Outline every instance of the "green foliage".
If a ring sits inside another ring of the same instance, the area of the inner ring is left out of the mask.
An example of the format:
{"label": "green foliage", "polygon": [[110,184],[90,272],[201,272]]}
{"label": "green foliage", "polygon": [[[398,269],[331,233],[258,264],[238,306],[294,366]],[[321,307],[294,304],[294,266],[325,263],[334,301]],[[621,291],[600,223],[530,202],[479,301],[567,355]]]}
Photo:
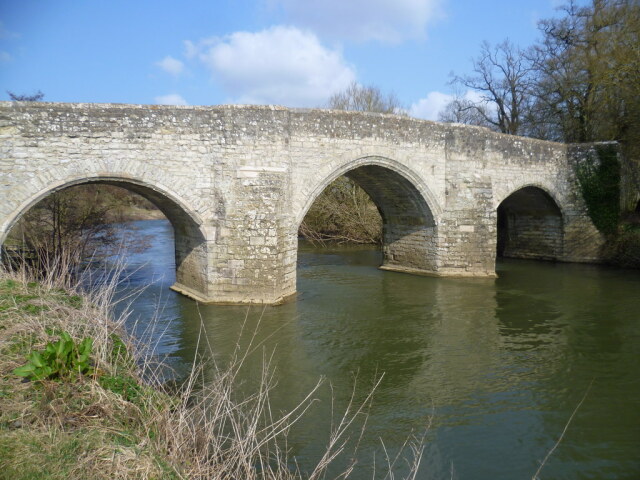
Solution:
{"label": "green foliage", "polygon": [[106,375],[99,378],[99,383],[104,389],[120,395],[127,401],[134,402],[142,395],[143,390],[136,380],[129,376],[119,376],[121,375],[109,376]]}
{"label": "green foliage", "polygon": [[34,350],[29,354],[27,365],[14,369],[13,374],[33,380],[38,380],[62,378],[67,378],[74,374],[87,374],[93,372],[90,363],[90,358],[93,342],[92,338],[85,338],[77,345],[67,332],[62,332],[58,341],[48,343],[42,352]]}
{"label": "green foliage", "polygon": [[598,145],[596,149],[598,160],[590,158],[579,165],[577,171],[578,179],[583,197],[587,205],[589,214],[595,226],[604,234],[614,234],[617,230],[620,214],[620,168],[616,148],[611,145]]}
{"label": "green foliage", "polygon": [[115,361],[128,358],[128,350],[126,345],[120,336],[112,332],[109,336],[112,344],[111,357],[112,360]]}
{"label": "green foliage", "polygon": [[40,314],[41,312],[49,310],[49,307],[45,305],[36,305],[29,303],[21,307],[22,310],[30,314],[35,315]]}
{"label": "green foliage", "polygon": [[115,367],[113,375],[103,375],[98,378],[99,384],[105,389],[120,395],[126,400],[134,403],[145,394],[143,388],[136,379],[126,373],[121,373],[131,371],[131,366],[135,365],[135,360],[130,353],[126,344],[120,336],[112,332],[109,336],[111,345],[111,349],[109,355],[109,361]]}

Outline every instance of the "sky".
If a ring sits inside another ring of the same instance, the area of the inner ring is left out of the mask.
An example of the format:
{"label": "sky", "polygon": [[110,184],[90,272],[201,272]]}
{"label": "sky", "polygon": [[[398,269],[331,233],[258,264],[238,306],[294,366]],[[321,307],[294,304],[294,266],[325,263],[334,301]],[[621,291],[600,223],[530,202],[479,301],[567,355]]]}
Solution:
{"label": "sky", "polygon": [[559,15],[560,0],[139,0],[0,0],[0,99],[9,100],[7,90],[17,94],[45,93],[44,101],[147,104],[204,105],[251,103],[281,105],[289,107],[323,108],[332,94],[345,89],[351,82],[378,87],[384,93],[393,93],[412,116],[435,120],[453,92],[450,74],[468,74],[484,40],[494,45],[506,39],[524,48],[538,39],[537,21]]}

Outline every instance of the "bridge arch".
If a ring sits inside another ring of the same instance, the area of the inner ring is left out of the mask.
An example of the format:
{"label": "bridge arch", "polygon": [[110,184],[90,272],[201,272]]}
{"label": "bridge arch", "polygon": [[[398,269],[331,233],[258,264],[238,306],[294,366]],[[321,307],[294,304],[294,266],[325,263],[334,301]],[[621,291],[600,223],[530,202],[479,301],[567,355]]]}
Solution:
{"label": "bridge arch", "polygon": [[383,221],[383,264],[381,268],[385,269],[418,273],[435,273],[437,269],[436,247],[437,233],[437,215],[440,211],[433,195],[426,185],[421,181],[419,176],[403,165],[388,158],[376,156],[367,156],[345,163],[317,182],[302,209],[297,215],[294,224],[296,233],[307,212],[318,197],[332,182],[344,175],[360,186],[369,196],[377,207]]}
{"label": "bridge arch", "polygon": [[542,186],[534,184],[526,184],[513,191],[502,200],[497,207],[497,255],[506,257],[538,259],[543,260],[559,260],[563,258],[564,232],[565,218],[557,198],[547,189]]}
{"label": "bridge arch", "polygon": [[198,213],[168,187],[129,176],[130,175],[109,175],[79,176],[56,181],[44,186],[39,186],[36,191],[23,201],[14,209],[0,233],[0,244],[4,243],[8,234],[22,216],[39,202],[53,193],[80,185],[95,184],[110,185],[120,187],[142,196],[155,205],[171,223],[174,232],[176,275],[176,283],[174,289],[191,296],[204,296],[207,290],[207,265],[206,238],[203,222]]}
{"label": "bridge arch", "polygon": [[359,167],[370,165],[373,166],[378,166],[405,178],[422,198],[435,222],[442,212],[442,209],[430,188],[421,180],[421,176],[401,163],[388,157],[377,155],[367,155],[352,159],[341,159],[339,166],[323,177],[317,182],[304,202],[304,204],[296,216],[296,225],[300,225],[306,214],[320,194],[334,181],[340,177]]}

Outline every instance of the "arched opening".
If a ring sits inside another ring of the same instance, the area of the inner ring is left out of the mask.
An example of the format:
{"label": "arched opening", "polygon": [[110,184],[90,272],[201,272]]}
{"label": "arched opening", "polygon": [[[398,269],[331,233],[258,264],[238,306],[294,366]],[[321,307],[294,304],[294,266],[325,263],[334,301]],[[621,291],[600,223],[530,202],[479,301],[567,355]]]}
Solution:
{"label": "arched opening", "polygon": [[[382,268],[392,270],[419,273],[431,273],[436,271],[435,223],[432,213],[422,194],[409,179],[391,168],[374,164],[366,164],[354,168],[344,173],[345,177],[366,192],[379,215],[382,228],[380,242],[383,254]],[[353,208],[353,205],[344,203],[337,208]],[[336,181],[325,187],[325,190],[335,188]],[[318,199],[318,194],[313,201]]]}
{"label": "arched opening", "polygon": [[344,175],[335,180],[317,197],[300,225],[299,232],[300,236],[314,243],[323,243],[328,242],[362,244],[382,244],[382,218],[377,206],[366,192],[354,181]]}
{"label": "arched opening", "polygon": [[[206,294],[206,242],[197,220],[185,207],[156,188],[130,180],[107,178],[97,178],[68,183],[40,193],[31,200],[28,205],[15,215],[3,244],[5,251],[21,244],[32,249],[39,246],[53,251],[64,248],[76,249],[80,256],[93,256],[96,248],[107,247],[112,236],[118,237],[111,225],[135,219],[152,218],[167,218],[173,230],[176,276],[175,289],[182,292],[202,295]],[[113,238],[114,247],[118,249],[118,238]],[[107,249],[101,254],[110,254]]]}
{"label": "arched opening", "polygon": [[554,200],[542,189],[532,186],[527,186],[509,195],[497,208],[497,255],[501,257],[524,258],[547,260],[556,260],[562,256],[563,240],[563,220],[561,211]]}

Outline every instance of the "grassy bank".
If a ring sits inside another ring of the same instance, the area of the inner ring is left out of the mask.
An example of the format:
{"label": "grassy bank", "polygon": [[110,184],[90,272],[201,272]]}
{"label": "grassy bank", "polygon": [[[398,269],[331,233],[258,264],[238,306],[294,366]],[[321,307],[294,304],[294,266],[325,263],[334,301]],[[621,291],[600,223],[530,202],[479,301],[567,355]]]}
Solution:
{"label": "grassy bank", "polygon": [[[163,391],[151,388],[140,380],[138,368],[120,327],[108,317],[109,295],[87,297],[50,284],[25,281],[5,274],[0,279],[0,424],[0,477],[18,479],[73,478],[182,478],[181,469],[157,440],[162,433],[158,415],[169,412],[177,400]],[[47,345],[56,345],[66,331],[76,346],[86,338],[92,339],[89,368],[83,373],[58,371],[39,379],[16,375],[15,369],[29,363],[28,358],[34,351],[43,352]]]}
{"label": "grassy bank", "polygon": [[[6,273],[0,273],[0,478],[23,479],[145,479],[149,478],[176,479],[272,479],[325,478],[328,466],[338,457],[356,458],[355,452],[345,452],[349,434],[361,418],[370,398],[361,406],[352,405],[338,418],[327,442],[327,448],[313,468],[300,472],[286,450],[286,435],[290,427],[313,403],[315,389],[292,411],[280,414],[269,407],[269,391],[274,382],[273,373],[266,362],[262,382],[253,394],[238,396],[238,373],[248,352],[239,352],[223,370],[209,363],[206,385],[201,376],[203,366],[193,367],[191,374],[180,387],[168,387],[158,382],[157,368],[123,331],[124,318],[115,319],[110,316],[113,287],[106,287],[91,294],[80,293],[72,288],[45,281],[35,282]],[[421,439],[406,443],[408,457],[399,457],[387,466],[393,471],[395,461],[412,465],[408,478],[414,478],[423,450]],[[355,464],[354,460],[345,462],[337,478],[348,478]],[[355,437],[363,433],[355,428]]]}

